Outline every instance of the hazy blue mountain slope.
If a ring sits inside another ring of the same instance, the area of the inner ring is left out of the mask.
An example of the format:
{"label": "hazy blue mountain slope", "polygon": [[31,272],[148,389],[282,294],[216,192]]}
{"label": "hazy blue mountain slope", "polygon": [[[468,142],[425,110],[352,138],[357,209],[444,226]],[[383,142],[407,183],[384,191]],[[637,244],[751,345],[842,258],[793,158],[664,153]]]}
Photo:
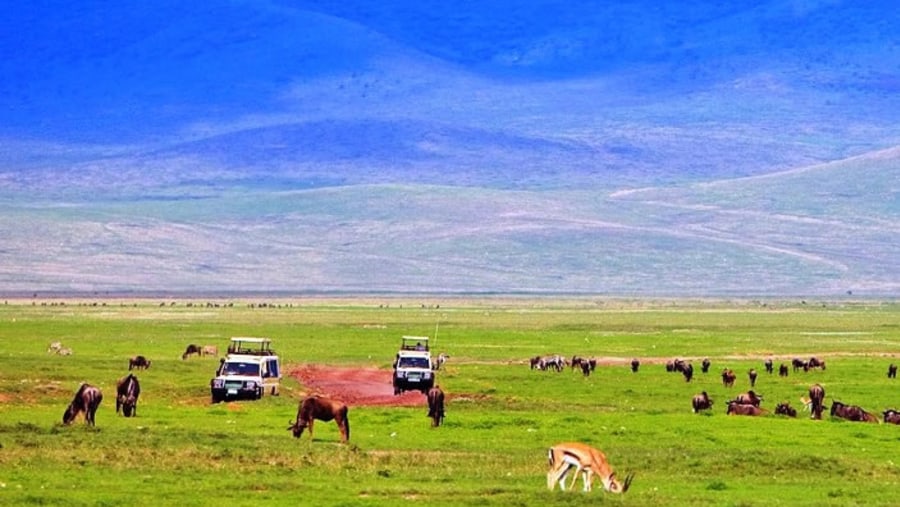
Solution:
{"label": "hazy blue mountain slope", "polygon": [[235,1],[124,3],[49,1],[18,4],[0,22],[0,291],[323,291],[554,292],[687,295],[897,294],[897,148],[900,144],[900,11],[880,2],[768,0],[757,2],[483,2]]}
{"label": "hazy blue mountain slope", "polygon": [[[213,292],[256,290],[271,292],[334,291],[592,293],[623,295],[664,295],[845,296],[886,296],[900,291],[900,249],[895,239],[900,226],[897,209],[898,155],[896,151],[781,174],[677,188],[647,190],[607,195],[593,191],[520,191],[410,185],[347,186],[294,191],[236,191],[200,200],[117,202],[3,207],[0,285],[11,291],[79,290]],[[872,189],[873,202],[861,193],[833,194],[838,188]],[[819,192],[808,190],[824,180]]]}

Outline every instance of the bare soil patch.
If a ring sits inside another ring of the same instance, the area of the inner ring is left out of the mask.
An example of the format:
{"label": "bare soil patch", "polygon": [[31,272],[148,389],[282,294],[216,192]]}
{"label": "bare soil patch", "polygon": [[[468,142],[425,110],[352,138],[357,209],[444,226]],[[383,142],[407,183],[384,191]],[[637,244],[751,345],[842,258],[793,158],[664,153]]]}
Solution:
{"label": "bare soil patch", "polygon": [[418,406],[428,404],[425,395],[416,391],[409,392],[394,396],[391,375],[391,371],[374,368],[363,368],[339,367],[323,365],[305,365],[288,368],[288,375],[294,378],[304,386],[309,394],[315,393],[325,395],[344,402],[352,406]]}

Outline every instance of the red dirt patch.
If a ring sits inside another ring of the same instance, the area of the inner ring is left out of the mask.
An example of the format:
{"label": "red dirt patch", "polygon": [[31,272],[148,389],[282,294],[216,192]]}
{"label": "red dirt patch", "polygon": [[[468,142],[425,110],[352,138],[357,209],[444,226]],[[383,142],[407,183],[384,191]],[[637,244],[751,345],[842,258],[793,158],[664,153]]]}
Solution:
{"label": "red dirt patch", "polygon": [[354,368],[314,365],[309,365],[290,368],[287,373],[304,385],[308,392],[322,394],[336,399],[353,406],[417,406],[426,404],[426,396],[416,391],[408,392],[395,396],[392,388],[391,371],[374,368]]}

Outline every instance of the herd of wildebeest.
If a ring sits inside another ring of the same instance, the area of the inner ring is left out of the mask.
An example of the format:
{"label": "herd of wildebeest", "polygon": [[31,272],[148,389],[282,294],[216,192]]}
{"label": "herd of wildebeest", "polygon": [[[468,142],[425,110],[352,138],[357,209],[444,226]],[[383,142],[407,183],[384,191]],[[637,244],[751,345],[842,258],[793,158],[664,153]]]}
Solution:
{"label": "herd of wildebeest", "polygon": [[[597,359],[574,356],[570,359],[558,354],[544,356],[534,356],[528,360],[531,370],[560,372],[568,368],[579,372],[588,377],[597,367]],[[761,408],[763,397],[752,389],[756,384],[759,374],[755,368],[751,368],[747,373],[751,389],[736,396],[726,402],[726,414],[733,415],[760,416],[768,414],[768,410]],[[849,405],[837,400],[833,400],[829,411],[832,417],[861,422],[880,422],[878,418],[858,405]],[[804,409],[810,412],[812,419],[821,419],[824,411],[829,408],[825,404],[825,388],[816,382],[809,387],[808,396],[799,396]],[[779,365],[778,374],[781,378],[789,376],[791,368],[794,372],[826,369],[826,361],[815,357],[811,357],[807,360],[796,358],[792,359],[790,368],[785,362]],[[666,372],[682,374],[686,382],[691,382],[694,376],[694,367],[691,361],[676,358],[666,362],[665,366]],[[711,410],[713,402],[706,391],[702,391],[691,398],[691,406],[694,413]],[[787,401],[782,401],[775,406],[774,414],[796,418],[797,410]],[[882,420],[887,423],[900,425],[900,411],[891,407],[882,412]],[[724,368],[721,373],[722,382],[725,387],[733,387],[737,376],[732,368]],[[763,363],[764,371],[770,375],[774,374],[774,360],[766,359]],[[711,367],[711,361],[705,357],[700,364],[700,371],[704,374],[708,373]],[[641,365],[640,359],[634,358],[629,365],[632,373],[638,373]],[[898,365],[891,363],[887,370],[887,378],[896,378]]]}

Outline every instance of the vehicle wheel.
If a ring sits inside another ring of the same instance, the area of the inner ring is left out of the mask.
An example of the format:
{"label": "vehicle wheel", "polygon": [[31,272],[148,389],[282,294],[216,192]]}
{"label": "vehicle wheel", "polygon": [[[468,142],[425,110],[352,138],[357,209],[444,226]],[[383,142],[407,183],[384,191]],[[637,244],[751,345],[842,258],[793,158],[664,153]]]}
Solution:
{"label": "vehicle wheel", "polygon": [[394,387],[394,395],[400,395],[402,391],[397,387]]}
{"label": "vehicle wheel", "polygon": [[264,393],[264,389],[261,387],[257,389],[256,399],[258,400],[262,398]]}
{"label": "vehicle wheel", "polygon": [[211,398],[212,403],[215,404],[219,403],[223,400],[221,398],[214,395]]}

